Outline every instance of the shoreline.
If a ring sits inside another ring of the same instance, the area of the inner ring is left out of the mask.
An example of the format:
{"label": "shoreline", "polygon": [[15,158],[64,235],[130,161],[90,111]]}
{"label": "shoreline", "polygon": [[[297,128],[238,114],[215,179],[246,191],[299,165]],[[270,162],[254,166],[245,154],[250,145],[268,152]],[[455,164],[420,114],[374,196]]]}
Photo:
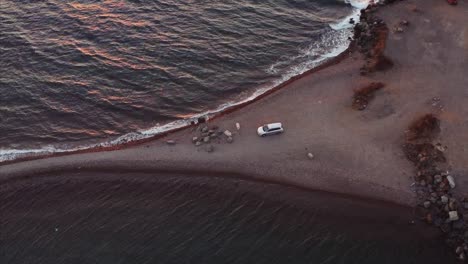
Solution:
{"label": "shoreline", "polygon": [[[0,166],[13,164],[26,161],[37,160],[76,154],[102,152],[119,150],[143,144],[166,137],[174,133],[197,126],[199,124],[188,124],[180,127],[168,130],[158,134],[141,139],[134,140],[110,146],[101,146],[83,147],[83,149],[45,154],[33,155],[20,158],[16,158],[11,160],[0,161]],[[294,76],[287,80],[275,86],[254,98],[228,107],[221,111],[213,113],[207,122],[217,119],[244,107],[252,104],[286,87],[290,84],[302,78],[338,64],[349,56],[352,52],[356,51],[356,42],[353,40],[345,51],[321,64],[316,67]]]}
{"label": "shoreline", "polygon": [[[132,148],[145,147],[142,145],[157,143],[160,139],[188,131],[191,127],[195,128],[198,124],[192,124],[167,131],[163,133],[143,139],[108,147],[99,147],[61,153],[51,153],[50,155],[36,156],[31,156],[18,159],[0,162],[0,183],[3,184],[18,179],[38,176],[48,173],[71,173],[76,170],[80,171],[99,171],[103,172],[116,171],[150,172],[172,174],[178,174],[193,175],[197,174],[206,175],[221,175],[242,180],[248,180],[294,187],[310,191],[316,191],[361,200],[370,200],[403,206],[410,208],[413,204],[412,199],[408,199],[412,194],[401,195],[398,199],[390,198],[383,198],[376,195],[369,195],[367,192],[361,193],[364,189],[379,189],[384,192],[390,197],[399,192],[387,187],[365,182],[359,183],[356,191],[347,193],[342,191],[337,191],[332,188],[329,189],[304,185],[300,182],[293,182],[281,179],[272,179],[267,176],[257,175],[255,173],[243,172],[239,170],[217,169],[207,169],[197,170],[196,168],[184,169],[178,169],[176,165],[169,165],[169,168],[151,168],[141,169],[142,166],[138,166],[140,169],[133,169],[131,165],[125,165],[119,168],[114,165],[89,165],[84,162],[82,166],[75,167],[75,165],[54,167],[50,166],[38,170],[30,169],[27,165],[25,170],[20,169],[22,164],[29,162],[41,162],[56,158],[63,158],[72,157],[76,155],[99,155],[116,151],[120,151],[131,150]],[[265,92],[251,100],[235,105],[213,115],[207,122],[210,124],[239,111],[249,106],[255,106],[258,102],[280,93],[289,89],[294,89],[293,84],[307,78],[313,78],[314,74],[331,69],[354,56],[359,55],[357,39],[353,39],[347,49],[343,52],[320,65],[301,74],[297,75]],[[2,168],[19,165],[19,170],[13,169],[13,173],[7,173],[7,179],[2,180]],[[385,5],[378,4],[367,8],[361,11],[380,9]],[[345,176],[344,178],[337,181],[338,185],[344,185],[348,184]],[[376,35],[386,38],[387,36]],[[378,40],[381,42],[386,40]],[[82,168],[88,166],[90,168]]]}
{"label": "shoreline", "polygon": [[[209,120],[208,124],[231,129],[238,120],[242,125],[242,130],[236,133],[234,144],[217,143],[215,153],[205,153],[202,148],[193,146],[191,139],[194,135],[189,126],[155,136],[147,139],[113,147],[54,154],[43,157],[32,157],[3,163],[0,167],[0,177],[14,178],[23,175],[56,171],[90,170],[98,168],[112,168],[125,171],[137,167],[166,172],[234,173],[252,179],[291,185],[309,189],[379,200],[412,206],[417,203],[415,195],[410,188],[414,168],[404,156],[401,147],[403,133],[416,114],[427,111],[428,107],[419,99],[411,109],[408,105],[421,96],[419,88],[427,88],[411,81],[407,86],[417,86],[411,97],[395,93],[395,78],[408,71],[405,66],[409,50],[403,50],[394,44],[403,39],[408,42],[407,46],[419,51],[421,44],[417,38],[405,36],[399,33],[392,32],[384,53],[396,61],[396,67],[386,72],[374,72],[367,76],[360,75],[359,70],[366,61],[356,49],[355,42],[344,52],[327,62],[300,75],[294,77],[252,100],[225,110]],[[414,6],[425,6],[418,0],[409,0],[404,2],[384,6],[372,11],[382,15],[390,28],[403,16],[414,15],[421,27],[426,14],[415,12]],[[380,78],[387,86],[378,93],[368,109],[359,113],[351,108],[352,88]],[[285,120],[287,131],[284,135],[260,140],[255,134],[243,134],[243,130],[254,131],[259,122]],[[432,58],[428,57],[420,69],[430,71],[433,67],[430,63]],[[446,3],[439,3],[432,11],[431,16],[435,16]],[[177,146],[169,146],[162,138],[177,140]],[[314,152],[315,160],[311,161],[306,157],[309,151]],[[460,157],[460,148],[450,153]],[[428,76],[419,74],[415,81]],[[304,120],[309,120],[304,128]],[[405,84],[396,82],[399,87]]]}

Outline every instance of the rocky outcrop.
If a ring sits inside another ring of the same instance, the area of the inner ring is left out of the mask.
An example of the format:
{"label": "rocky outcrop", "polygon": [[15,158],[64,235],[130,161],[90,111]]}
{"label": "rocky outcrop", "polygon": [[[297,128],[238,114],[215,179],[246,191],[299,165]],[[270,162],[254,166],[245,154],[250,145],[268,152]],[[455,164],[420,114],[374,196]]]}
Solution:
{"label": "rocky outcrop", "polygon": [[417,171],[414,177],[415,182],[414,186],[414,190],[420,203],[417,209],[418,215],[421,220],[440,229],[445,235],[447,245],[452,248],[457,256],[461,260],[465,260],[468,250],[468,199],[458,199],[453,191],[456,186],[455,179],[447,169],[446,159],[444,153],[447,150],[439,143],[434,143],[440,131],[439,127],[440,121],[437,117],[431,114],[427,114],[415,120],[409,127],[406,136],[406,141],[403,147],[404,152],[407,158],[414,164]]}

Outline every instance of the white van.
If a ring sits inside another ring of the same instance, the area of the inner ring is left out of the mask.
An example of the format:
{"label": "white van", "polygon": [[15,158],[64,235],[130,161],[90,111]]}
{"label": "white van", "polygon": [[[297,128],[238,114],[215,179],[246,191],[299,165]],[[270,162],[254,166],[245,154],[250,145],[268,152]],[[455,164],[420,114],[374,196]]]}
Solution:
{"label": "white van", "polygon": [[270,123],[272,124],[267,124],[262,126],[257,129],[257,132],[259,136],[264,137],[270,135],[279,134],[284,132],[284,130],[281,123]]}

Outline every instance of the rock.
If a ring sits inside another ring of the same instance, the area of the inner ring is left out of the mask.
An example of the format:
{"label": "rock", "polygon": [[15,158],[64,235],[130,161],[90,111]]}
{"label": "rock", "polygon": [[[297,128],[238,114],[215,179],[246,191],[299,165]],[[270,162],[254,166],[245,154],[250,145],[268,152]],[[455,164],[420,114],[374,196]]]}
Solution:
{"label": "rock", "polygon": [[174,145],[177,143],[173,140],[167,140],[166,143],[168,145]]}
{"label": "rock", "polygon": [[409,26],[409,21],[405,20],[402,20],[400,23],[400,25],[405,26]]}
{"label": "rock", "polygon": [[445,152],[445,148],[440,144],[436,144],[435,148],[439,151],[441,152]]}
{"label": "rock", "polygon": [[199,146],[202,145],[202,142],[198,141],[195,143],[195,146]]}
{"label": "rock", "polygon": [[398,33],[402,33],[404,31],[402,27],[396,27],[395,26],[394,31]]}
{"label": "rock", "polygon": [[195,143],[200,140],[199,139],[198,137],[193,137],[192,140],[193,143]]}
{"label": "rock", "polygon": [[208,131],[209,136],[210,135],[215,134],[215,130],[212,130],[212,129]]}
{"label": "rock", "polygon": [[233,137],[228,137],[227,140],[228,143],[233,143]]}
{"label": "rock", "polygon": [[463,248],[460,246],[458,246],[455,251],[456,254],[459,254],[463,252]]}
{"label": "rock", "polygon": [[432,224],[433,222],[433,218],[431,213],[428,213],[425,218],[426,218],[426,222],[429,224]]}
{"label": "rock", "polygon": [[445,223],[444,224],[440,226],[441,231],[447,234],[448,233],[450,232],[451,228],[449,224]]}
{"label": "rock", "polygon": [[229,130],[226,130],[225,132],[224,130],[224,134],[228,137],[232,137],[232,132],[229,131]]}
{"label": "rock", "polygon": [[211,133],[210,138],[214,139],[218,137],[219,136],[215,133],[216,134],[212,134]]}
{"label": "rock", "polygon": [[441,196],[441,201],[443,204],[447,204],[449,202],[449,198],[445,195]]}
{"label": "rock", "polygon": [[459,230],[463,229],[464,225],[464,221],[461,219],[458,220],[454,222],[453,222],[452,226],[454,229],[458,229]]}
{"label": "rock", "polygon": [[440,227],[444,222],[443,219],[439,217],[435,217],[434,221],[433,219],[433,223],[436,227]]}
{"label": "rock", "polygon": [[204,137],[202,138],[209,136],[209,133],[207,132],[203,132],[202,134],[201,132],[201,137]]}
{"label": "rock", "polygon": [[448,175],[447,178],[448,181],[450,186],[452,189],[455,188],[456,184],[455,186],[455,181],[453,177],[450,175]]}
{"label": "rock", "polygon": [[434,178],[434,182],[437,183],[438,183],[442,182],[442,176],[440,175],[435,175]]}
{"label": "rock", "polygon": [[449,209],[453,211],[454,210],[456,210],[458,206],[457,204],[457,200],[453,198],[450,198],[449,201]]}
{"label": "rock", "polygon": [[197,119],[198,123],[205,123],[207,120],[207,118],[205,117],[200,117]]}
{"label": "rock", "polygon": [[431,202],[429,201],[425,201],[423,204],[423,205],[425,208],[429,208],[431,206]]}
{"label": "rock", "polygon": [[308,153],[307,156],[308,158],[312,160],[313,158],[314,160],[314,155],[312,153]]}
{"label": "rock", "polygon": [[448,220],[452,222],[459,220],[458,212],[456,211],[450,211],[449,214],[449,216]]}
{"label": "rock", "polygon": [[239,130],[240,130],[240,123],[236,123],[236,129]]}
{"label": "rock", "polygon": [[426,186],[426,181],[425,180],[421,180],[419,184],[424,187]]}
{"label": "rock", "polygon": [[204,126],[203,128],[202,126],[201,132],[203,133],[207,133],[209,130],[210,129],[206,126]]}
{"label": "rock", "polygon": [[208,147],[207,145],[205,149],[206,151],[206,152],[210,153],[214,151],[214,146],[212,145],[208,145]]}
{"label": "rock", "polygon": [[207,136],[203,138],[203,142],[205,143],[209,143],[210,142],[210,138],[211,137]]}

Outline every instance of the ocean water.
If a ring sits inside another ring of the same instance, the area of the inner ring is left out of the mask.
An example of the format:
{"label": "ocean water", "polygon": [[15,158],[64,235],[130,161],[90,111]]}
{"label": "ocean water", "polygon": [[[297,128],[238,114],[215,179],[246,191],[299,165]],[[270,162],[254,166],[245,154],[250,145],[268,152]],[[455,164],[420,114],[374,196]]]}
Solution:
{"label": "ocean water", "polygon": [[1,223],[0,242],[1,248],[0,263],[70,264],[95,263],[104,264],[169,263],[210,263],[217,264],[224,263],[351,264],[420,264],[456,263],[430,228],[421,223],[413,225],[407,223],[414,218],[410,209],[381,203],[355,200],[323,193],[306,192],[294,188],[271,184],[207,177],[130,174],[113,175],[82,173],[33,178],[0,184],[0,205]]}
{"label": "ocean water", "polygon": [[180,0],[151,1],[147,0],[80,0],[76,1],[46,0],[42,1],[0,0],[0,161],[36,153],[61,152],[76,149],[118,144],[151,136],[166,130],[185,125],[190,118],[219,111],[240,102],[252,99],[270,88],[335,56],[347,48],[351,34],[350,17],[357,17],[360,9],[366,7],[368,0],[228,0],[224,1]]}

